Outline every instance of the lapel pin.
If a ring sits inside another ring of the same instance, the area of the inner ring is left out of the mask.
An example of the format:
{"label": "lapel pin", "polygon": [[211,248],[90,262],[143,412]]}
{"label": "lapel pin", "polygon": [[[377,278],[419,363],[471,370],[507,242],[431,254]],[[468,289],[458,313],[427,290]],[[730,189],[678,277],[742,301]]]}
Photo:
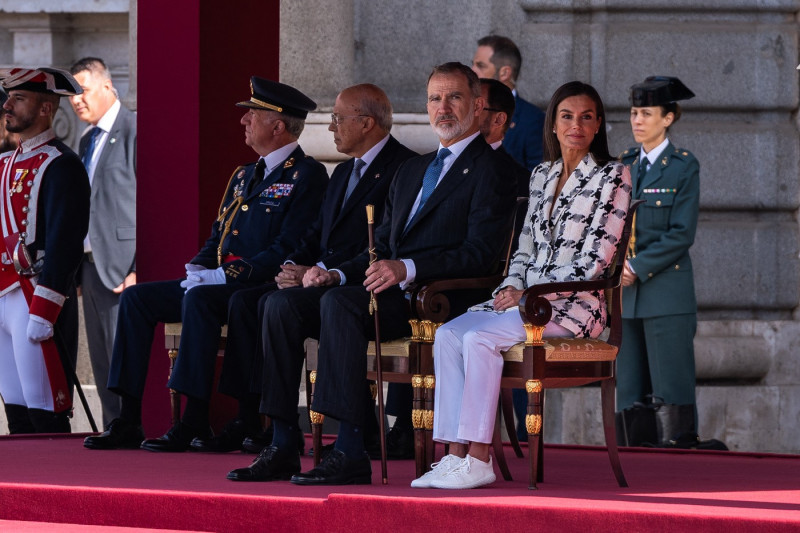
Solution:
{"label": "lapel pin", "polygon": [[379,179],[380,177],[380,173],[376,173],[374,176],[374,179]]}
{"label": "lapel pin", "polygon": [[467,168],[465,168],[462,173],[465,175],[469,173],[469,169]]}
{"label": "lapel pin", "polygon": [[115,138],[111,138],[110,140],[109,138],[109,143],[112,144],[113,144],[117,141],[116,140]]}

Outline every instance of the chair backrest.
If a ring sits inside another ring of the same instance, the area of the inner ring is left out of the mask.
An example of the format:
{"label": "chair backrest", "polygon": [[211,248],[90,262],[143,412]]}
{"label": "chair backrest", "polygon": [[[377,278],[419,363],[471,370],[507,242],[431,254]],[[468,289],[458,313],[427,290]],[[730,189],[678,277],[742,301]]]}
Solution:
{"label": "chair backrest", "polygon": [[512,229],[509,233],[507,241],[504,248],[504,255],[501,261],[502,267],[502,276],[506,277],[510,268],[511,258],[518,246],[519,237],[524,223],[524,218],[527,211],[528,203],[528,197],[517,197],[512,219]]}
{"label": "chair backrest", "polygon": [[622,234],[617,246],[612,264],[612,273],[610,277],[611,287],[605,291],[608,322],[610,330],[607,342],[612,345],[620,347],[622,335],[621,326],[621,280],[636,210],[644,200],[633,200],[629,206]]}

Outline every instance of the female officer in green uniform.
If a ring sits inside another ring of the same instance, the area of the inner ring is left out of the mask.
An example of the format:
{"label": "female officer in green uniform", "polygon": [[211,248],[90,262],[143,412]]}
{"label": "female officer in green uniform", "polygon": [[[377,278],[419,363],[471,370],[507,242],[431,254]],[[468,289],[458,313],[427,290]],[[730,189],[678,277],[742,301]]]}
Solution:
{"label": "female officer in green uniform", "polygon": [[625,151],[620,158],[629,167],[633,180],[633,198],[645,200],[637,211],[628,255],[623,274],[623,341],[617,363],[617,410],[622,411],[636,404],[656,404],[655,415],[657,433],[656,446],[696,446],[695,369],[693,342],[697,324],[695,294],[689,249],[694,240],[698,214],[699,192],[699,163],[689,151],[674,146],[667,137],[669,127],[680,118],[681,111],[677,101],[695,96],[678,78],[655,76],[631,87],[631,124],[634,137],[639,146]]}

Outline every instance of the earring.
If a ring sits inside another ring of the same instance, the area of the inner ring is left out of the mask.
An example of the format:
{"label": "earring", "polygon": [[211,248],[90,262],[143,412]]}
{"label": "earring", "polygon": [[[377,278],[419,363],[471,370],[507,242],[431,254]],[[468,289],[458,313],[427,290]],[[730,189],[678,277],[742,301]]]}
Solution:
{"label": "earring", "polygon": [[554,128],[552,132],[554,134],[556,134],[556,130]]}

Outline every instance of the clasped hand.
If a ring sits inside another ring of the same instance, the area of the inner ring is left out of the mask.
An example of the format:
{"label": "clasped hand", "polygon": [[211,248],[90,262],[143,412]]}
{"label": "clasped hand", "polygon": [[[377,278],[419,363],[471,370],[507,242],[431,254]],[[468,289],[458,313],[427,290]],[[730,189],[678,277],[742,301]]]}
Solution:
{"label": "clasped hand", "polygon": [[275,277],[275,281],[279,289],[283,289],[293,287],[302,286],[305,273],[311,268],[311,267],[287,263],[280,266],[281,270]]}
{"label": "clasped hand", "polygon": [[504,311],[510,308],[518,306],[522,295],[524,291],[523,290],[515,289],[509,285],[499,290],[493,301],[493,306],[496,311]]}
{"label": "clasped hand", "polygon": [[216,269],[210,270],[200,265],[190,264],[186,264],[186,279],[180,282],[180,286],[188,290],[200,285],[207,285],[224,284],[226,280],[222,266]]}

